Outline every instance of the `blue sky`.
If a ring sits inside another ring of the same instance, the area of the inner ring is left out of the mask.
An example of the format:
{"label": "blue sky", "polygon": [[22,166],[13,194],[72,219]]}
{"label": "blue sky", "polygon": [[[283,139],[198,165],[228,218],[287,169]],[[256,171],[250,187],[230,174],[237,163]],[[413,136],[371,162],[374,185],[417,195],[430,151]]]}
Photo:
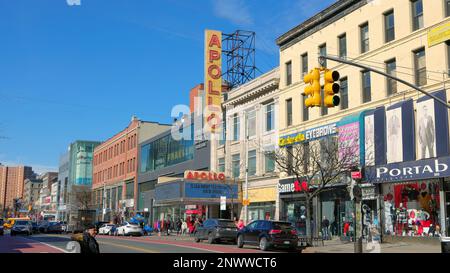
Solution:
{"label": "blue sky", "polygon": [[203,37],[205,29],[217,29],[229,34],[239,29],[256,31],[256,66],[264,73],[278,65],[278,50],[274,39],[335,1],[285,0],[111,0],[81,0],[81,6],[69,6],[65,0],[0,0],[0,163],[8,165],[29,165],[39,172],[57,169],[60,156],[73,140],[104,140],[127,126],[133,114],[141,119],[166,123],[171,122],[170,111],[175,104],[189,104],[188,95],[190,88],[203,81]]}

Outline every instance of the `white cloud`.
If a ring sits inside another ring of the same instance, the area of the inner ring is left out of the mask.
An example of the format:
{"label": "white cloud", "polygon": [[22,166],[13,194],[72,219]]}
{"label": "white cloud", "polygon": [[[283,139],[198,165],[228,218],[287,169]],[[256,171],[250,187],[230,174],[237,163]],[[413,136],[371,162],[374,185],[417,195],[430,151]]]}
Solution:
{"label": "white cloud", "polygon": [[253,24],[253,19],[248,8],[245,4],[245,1],[241,0],[214,0],[213,2],[215,15],[221,18],[231,21],[233,24],[241,26],[248,26]]}

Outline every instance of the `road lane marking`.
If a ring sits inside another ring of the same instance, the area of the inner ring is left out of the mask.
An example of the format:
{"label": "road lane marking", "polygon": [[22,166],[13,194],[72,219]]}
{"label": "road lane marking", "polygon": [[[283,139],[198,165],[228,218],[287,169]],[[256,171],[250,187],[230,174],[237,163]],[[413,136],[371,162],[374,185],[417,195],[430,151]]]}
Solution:
{"label": "road lane marking", "polygon": [[[211,252],[216,253],[226,253],[222,251],[217,251],[208,249],[200,248],[186,245],[182,245],[178,244],[157,242],[148,240],[140,240],[124,238],[122,238],[119,240],[131,241],[144,243],[151,244],[158,244],[162,245],[175,246],[183,248],[195,249],[198,250]],[[169,252],[162,252],[165,253],[171,253]]]}
{"label": "road lane marking", "polygon": [[52,248],[56,249],[65,253],[71,253],[67,251],[58,247],[54,246],[51,245],[43,242],[27,238],[21,237],[23,239],[29,240],[35,242],[40,243],[49,247]]}
{"label": "road lane marking", "polygon": [[160,253],[156,251],[152,251],[144,248],[129,246],[118,244],[109,242],[105,242],[103,241],[98,243],[103,244],[110,245],[118,247],[131,249],[134,250],[146,252],[151,253]]}

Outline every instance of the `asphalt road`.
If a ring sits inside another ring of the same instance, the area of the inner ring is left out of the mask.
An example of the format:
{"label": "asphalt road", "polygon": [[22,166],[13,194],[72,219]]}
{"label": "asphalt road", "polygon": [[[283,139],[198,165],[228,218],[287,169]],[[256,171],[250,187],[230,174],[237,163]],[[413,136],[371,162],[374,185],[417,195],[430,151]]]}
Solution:
{"label": "asphalt road", "polygon": [[[205,242],[195,243],[192,238],[176,238],[175,236],[165,237],[150,236],[132,237],[125,237],[103,236],[96,236],[100,249],[100,253],[263,253],[255,247],[247,246],[242,249],[237,248],[236,245],[230,243],[218,244],[208,244]],[[63,252],[72,252],[73,248],[70,244],[70,235],[48,234],[36,234],[29,236],[22,235],[16,236],[5,235],[0,237],[0,252],[6,253],[9,252],[44,252],[48,253]]]}

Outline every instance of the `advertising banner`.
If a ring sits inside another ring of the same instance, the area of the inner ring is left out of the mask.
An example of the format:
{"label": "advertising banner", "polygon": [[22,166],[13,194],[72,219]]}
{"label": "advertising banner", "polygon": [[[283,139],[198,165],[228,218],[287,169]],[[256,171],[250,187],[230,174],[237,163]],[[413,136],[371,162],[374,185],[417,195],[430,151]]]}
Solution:
{"label": "advertising banner", "polygon": [[[445,106],[439,103],[432,98],[424,96],[417,100],[416,108],[416,131],[418,159],[424,159],[439,156],[445,156],[449,155],[448,119],[448,111]],[[432,93],[432,94],[441,99],[447,102],[445,89]]]}
{"label": "advertising banner", "polygon": [[205,102],[206,106],[204,120],[205,128],[208,132],[217,133],[221,131],[219,129],[222,122],[221,119],[221,102],[222,80],[222,73],[221,68],[222,62],[222,49],[221,45],[222,41],[222,35],[221,31],[207,30],[205,32],[205,69],[204,73],[205,77],[204,79],[205,89]]}
{"label": "advertising banner", "polygon": [[412,98],[389,107],[386,112],[386,137],[387,145],[386,149],[387,163],[392,163],[406,161],[415,160],[415,146],[414,113],[413,103]]}

